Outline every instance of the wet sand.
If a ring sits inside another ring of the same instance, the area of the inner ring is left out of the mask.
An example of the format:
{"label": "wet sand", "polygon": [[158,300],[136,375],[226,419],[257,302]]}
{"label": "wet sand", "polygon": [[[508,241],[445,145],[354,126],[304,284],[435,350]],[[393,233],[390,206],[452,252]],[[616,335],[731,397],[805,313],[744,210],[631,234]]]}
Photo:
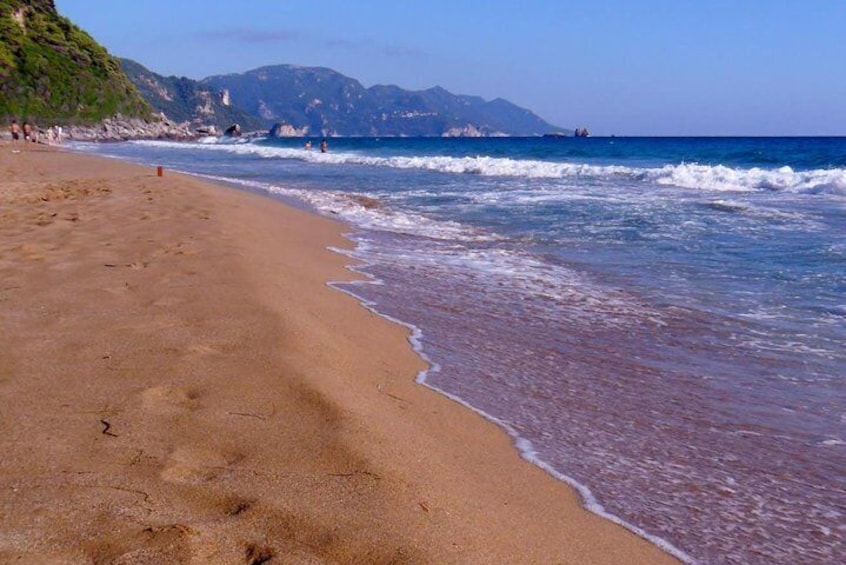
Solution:
{"label": "wet sand", "polygon": [[343,266],[350,260],[325,249],[348,246],[343,225],[289,207],[272,199],[206,183],[167,171],[158,178],[155,169],[40,147],[0,144],[0,508],[0,563],[649,563],[675,562],[656,547],[616,525],[582,510],[573,490],[520,458],[507,436],[493,424],[413,381],[424,365],[408,345],[408,331],[373,314],[325,282],[355,277]]}

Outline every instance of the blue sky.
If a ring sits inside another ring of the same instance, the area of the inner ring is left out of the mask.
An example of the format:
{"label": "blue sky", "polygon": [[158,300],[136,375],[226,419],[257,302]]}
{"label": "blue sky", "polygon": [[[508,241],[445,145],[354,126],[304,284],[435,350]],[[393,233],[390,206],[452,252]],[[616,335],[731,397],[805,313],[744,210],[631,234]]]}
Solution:
{"label": "blue sky", "polygon": [[250,0],[246,2],[210,0],[56,0],[58,11],[91,34],[114,55],[131,58],[161,74],[200,78],[282,63],[330,67],[367,85],[390,84],[417,90],[439,85],[454,93],[505,98],[562,127],[586,126],[595,135],[846,135],[846,0],[448,0]]}

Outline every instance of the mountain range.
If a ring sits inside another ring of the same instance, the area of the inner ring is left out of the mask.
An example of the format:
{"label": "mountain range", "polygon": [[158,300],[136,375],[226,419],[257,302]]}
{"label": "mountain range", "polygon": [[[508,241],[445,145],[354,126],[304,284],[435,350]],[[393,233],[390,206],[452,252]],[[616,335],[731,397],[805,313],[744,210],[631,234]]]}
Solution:
{"label": "mountain range", "polygon": [[558,129],[529,111],[502,99],[486,101],[476,96],[455,95],[439,87],[421,91],[410,91],[394,86],[378,85],[366,88],[358,81],[327,68],[277,65],[263,67],[243,73],[214,76],[203,79],[200,84],[219,91],[228,91],[234,103],[265,120],[267,124],[281,123],[289,125],[294,131],[315,135],[372,136],[514,135],[539,135]]}
{"label": "mountain range", "polygon": [[[75,125],[98,124],[114,116],[152,124],[184,124],[185,135],[222,132],[236,124],[239,131],[271,130],[272,134],[290,136],[530,136],[567,131],[546,122],[530,111],[500,98],[489,101],[477,96],[455,95],[440,87],[415,92],[391,85],[364,86],[358,81],[328,68],[287,65],[267,66],[241,73],[213,76],[201,80],[157,74],[132,60],[115,58],[84,31],[56,12],[54,0],[0,0],[0,118],[47,121]],[[163,135],[149,129],[137,135]]]}
{"label": "mountain range", "polygon": [[190,122],[196,127],[208,129],[210,125],[220,129],[237,122],[244,129],[275,128],[281,135],[356,136],[530,136],[563,130],[546,122],[531,112],[502,99],[488,101],[476,96],[455,95],[440,87],[419,91],[406,90],[396,86],[378,85],[366,88],[358,81],[328,68],[287,65],[268,66],[241,73],[213,76],[197,81],[183,77],[158,75],[134,61],[123,59],[120,64],[128,77],[152,106],[173,120]]}

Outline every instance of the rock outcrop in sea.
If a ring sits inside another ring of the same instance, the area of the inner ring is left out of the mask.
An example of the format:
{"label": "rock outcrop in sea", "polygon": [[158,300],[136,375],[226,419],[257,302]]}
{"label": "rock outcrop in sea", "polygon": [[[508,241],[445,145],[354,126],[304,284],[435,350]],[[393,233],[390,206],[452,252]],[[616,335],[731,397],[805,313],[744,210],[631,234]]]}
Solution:
{"label": "rock outcrop in sea", "polygon": [[242,131],[241,126],[237,123],[230,125],[224,132],[223,135],[225,137],[239,137],[242,135]]}
{"label": "rock outcrop in sea", "polygon": [[309,127],[305,126],[301,128],[296,128],[288,123],[275,123],[269,132],[267,136],[274,138],[301,137],[305,137],[309,132]]}
{"label": "rock outcrop in sea", "polygon": [[507,137],[509,134],[499,131],[493,131],[488,128],[483,127],[479,128],[472,124],[468,124],[463,127],[453,127],[448,129],[441,134],[441,137],[471,137],[475,138],[482,137]]}

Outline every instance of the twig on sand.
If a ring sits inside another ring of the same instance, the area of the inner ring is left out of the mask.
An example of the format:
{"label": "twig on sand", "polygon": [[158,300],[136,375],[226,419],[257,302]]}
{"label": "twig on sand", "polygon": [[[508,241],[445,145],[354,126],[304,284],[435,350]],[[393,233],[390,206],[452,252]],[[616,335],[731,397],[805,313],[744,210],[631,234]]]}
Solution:
{"label": "twig on sand", "polygon": [[381,480],[381,478],[378,474],[368,471],[360,470],[356,470],[351,472],[345,473],[330,473],[326,476],[335,477],[340,477],[347,478],[352,477],[358,475],[365,475],[370,477],[376,480]]}
{"label": "twig on sand", "polygon": [[132,494],[140,495],[143,499],[144,502],[148,502],[151,496],[146,492],[141,490],[118,486],[109,485],[87,484],[83,484],[75,483],[77,487],[88,488],[94,488],[109,489],[116,490]]}
{"label": "twig on sand", "polygon": [[256,419],[266,420],[267,416],[259,414],[254,413],[232,412],[231,411],[226,414],[240,416],[258,418]]}
{"label": "twig on sand", "polygon": [[[150,497],[148,493],[140,490],[123,487],[115,486],[105,485],[99,488],[107,488],[111,489],[139,495],[143,497],[144,502],[148,502]],[[90,485],[93,487],[97,487],[100,485]]]}
{"label": "twig on sand", "polygon": [[409,401],[403,398],[393,394],[385,391],[383,388],[382,384],[378,384],[380,385],[377,385],[377,389],[380,393],[384,394],[389,397],[404,403],[409,403]]}
{"label": "twig on sand", "polygon": [[114,433],[109,431],[111,428],[111,424],[107,421],[104,419],[100,419],[100,423],[103,424],[104,428],[102,431],[102,434],[107,435],[113,437],[118,437],[118,435]]}

